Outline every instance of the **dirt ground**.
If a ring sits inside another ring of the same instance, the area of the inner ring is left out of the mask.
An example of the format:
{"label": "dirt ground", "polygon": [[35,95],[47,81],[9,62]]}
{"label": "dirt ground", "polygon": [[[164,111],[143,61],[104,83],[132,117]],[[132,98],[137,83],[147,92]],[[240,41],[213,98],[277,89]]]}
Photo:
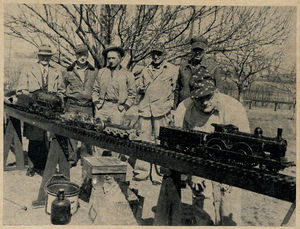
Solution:
{"label": "dirt ground", "polygon": [[[26,170],[17,171],[5,171],[3,174],[3,225],[51,225],[50,216],[45,213],[45,208],[40,208],[32,209],[31,202],[37,198],[39,187],[41,183],[42,177],[38,175],[31,177],[26,176]],[[281,223],[291,204],[291,203],[244,190],[242,192],[242,224],[245,226],[280,226]],[[291,111],[286,110],[282,110],[275,112],[270,109],[253,109],[248,111],[251,130],[252,132],[256,126],[262,127],[266,136],[276,136],[278,126],[283,128],[283,137],[287,139],[288,143],[288,147],[287,156],[289,160],[296,160],[296,149],[295,120],[291,120],[286,117],[291,117]],[[159,185],[154,186],[149,182],[134,184],[145,197],[145,202],[147,202],[147,206],[154,206],[159,193]],[[83,201],[79,200],[80,206],[77,213],[73,215],[70,225],[93,225],[92,221],[88,218],[88,213],[90,205]],[[71,169],[71,181],[78,184],[81,184],[81,166],[79,162],[77,167]],[[148,220],[150,225],[154,216],[153,209],[149,208],[143,210],[144,224]],[[294,176],[296,175],[296,167],[290,169],[286,169],[283,173]],[[190,193],[185,190],[182,197],[186,202],[190,202]],[[295,226],[295,214],[293,214],[288,226]],[[8,163],[14,161],[14,157],[12,153],[9,153]],[[25,212],[21,207],[11,202],[12,201],[28,208]],[[110,224],[118,224],[118,222],[113,222]]]}

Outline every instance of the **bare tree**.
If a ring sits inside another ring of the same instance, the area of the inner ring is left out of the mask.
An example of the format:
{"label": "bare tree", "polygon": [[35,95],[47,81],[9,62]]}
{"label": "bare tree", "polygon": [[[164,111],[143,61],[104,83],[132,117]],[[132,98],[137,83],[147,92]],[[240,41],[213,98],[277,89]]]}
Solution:
{"label": "bare tree", "polygon": [[45,39],[57,47],[60,52],[57,61],[60,65],[70,64],[76,43],[82,42],[87,45],[97,67],[103,66],[103,62],[101,55],[102,50],[113,42],[114,37],[118,36],[121,44],[128,52],[130,56],[128,67],[131,68],[146,57],[150,46],[159,43],[163,43],[172,48],[176,42],[180,43],[185,32],[189,29],[191,22],[202,15],[208,15],[214,7],[205,7],[206,11],[201,10],[195,11],[193,7],[189,6],[153,6],[139,5],[135,6],[115,5],[40,5],[33,5],[23,4],[18,6],[17,14],[14,12],[8,12],[5,16],[5,25],[7,34],[23,39],[37,47]]}
{"label": "bare tree", "polygon": [[214,58],[219,67],[223,67],[225,72],[230,72],[232,76],[231,79],[236,85],[238,93],[238,99],[243,100],[243,93],[263,72],[272,68],[278,68],[282,61],[283,52],[282,51],[283,45],[288,36],[291,31],[290,24],[291,18],[295,13],[295,9],[286,7],[233,7],[228,11],[223,9],[223,17],[221,17],[219,25],[214,32],[209,34],[212,40],[210,49],[207,53],[215,53]]}
{"label": "bare tree", "polygon": [[241,48],[240,50],[232,51],[229,53],[222,53],[222,57],[220,57],[217,61],[221,67],[222,65],[226,72],[230,72],[232,76],[230,78],[235,84],[237,88],[238,92],[238,100],[242,102],[243,98],[242,95],[245,90],[250,87],[253,82],[258,74],[271,67],[272,59],[265,56],[252,48],[247,47],[245,48]]}
{"label": "bare tree", "polygon": [[[224,53],[231,59],[239,53],[249,50],[256,52],[257,48],[272,45],[281,45],[288,35],[289,23],[290,18],[295,9],[286,7],[235,7],[213,6],[183,6],[131,5],[93,5],[89,4],[75,5],[62,4],[58,5],[39,5],[19,4],[16,12],[5,11],[5,26],[7,34],[17,37],[37,46],[46,40],[57,48],[59,53],[54,60],[64,66],[71,63],[74,52],[74,46],[81,41],[87,45],[96,67],[102,67],[104,63],[101,53],[104,48],[118,40],[127,52],[128,60],[127,68],[131,69],[137,64],[143,61],[148,54],[149,47],[160,43],[164,44],[168,52],[169,61],[175,61],[188,55],[189,44],[188,40],[190,36],[203,35],[208,38],[210,45],[208,53]],[[259,57],[264,54],[255,54]]]}

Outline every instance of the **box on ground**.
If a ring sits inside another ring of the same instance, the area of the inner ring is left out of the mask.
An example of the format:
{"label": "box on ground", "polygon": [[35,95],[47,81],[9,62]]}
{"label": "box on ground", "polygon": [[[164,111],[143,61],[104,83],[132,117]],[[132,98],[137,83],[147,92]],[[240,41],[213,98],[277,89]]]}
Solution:
{"label": "box on ground", "polygon": [[102,185],[106,176],[110,176],[114,178],[117,182],[125,182],[126,178],[127,165],[126,163],[119,160],[118,158],[114,157],[84,157],[83,159],[82,174],[83,178],[91,178],[94,185],[96,184],[98,185]]}

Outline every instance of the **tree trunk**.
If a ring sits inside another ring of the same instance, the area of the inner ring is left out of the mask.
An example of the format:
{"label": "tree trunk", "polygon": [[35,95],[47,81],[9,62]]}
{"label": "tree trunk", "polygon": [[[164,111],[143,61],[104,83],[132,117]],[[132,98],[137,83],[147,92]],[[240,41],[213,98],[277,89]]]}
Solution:
{"label": "tree trunk", "polygon": [[238,87],[238,99],[237,97],[238,101],[243,102],[243,86],[241,85],[236,86]]}

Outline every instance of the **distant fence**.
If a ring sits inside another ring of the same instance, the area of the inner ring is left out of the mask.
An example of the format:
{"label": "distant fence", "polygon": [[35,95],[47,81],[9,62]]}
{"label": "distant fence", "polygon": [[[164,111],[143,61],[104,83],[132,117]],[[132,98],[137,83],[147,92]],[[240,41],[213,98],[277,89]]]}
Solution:
{"label": "distant fence", "polygon": [[[296,99],[294,94],[290,93],[291,92],[277,90],[277,91],[265,88],[257,88],[253,89],[244,91],[243,96],[243,100],[245,105],[247,105],[250,109],[254,106],[273,108],[274,110],[275,111],[279,109],[287,109],[291,110],[292,108],[295,109],[296,103]],[[229,85],[224,86],[220,88],[220,91],[231,96],[235,98],[238,98],[238,92],[235,86]]]}
{"label": "distant fence", "polygon": [[257,106],[258,103],[260,103],[262,107],[265,107],[266,104],[272,104],[274,107],[274,111],[276,111],[281,108],[281,105],[287,105],[287,106],[290,111],[293,107],[294,110],[296,106],[296,101],[292,102],[278,101],[272,101],[262,100],[258,100],[252,99],[254,100],[244,100],[244,103],[247,104],[249,109],[253,108],[251,107],[253,106]]}

